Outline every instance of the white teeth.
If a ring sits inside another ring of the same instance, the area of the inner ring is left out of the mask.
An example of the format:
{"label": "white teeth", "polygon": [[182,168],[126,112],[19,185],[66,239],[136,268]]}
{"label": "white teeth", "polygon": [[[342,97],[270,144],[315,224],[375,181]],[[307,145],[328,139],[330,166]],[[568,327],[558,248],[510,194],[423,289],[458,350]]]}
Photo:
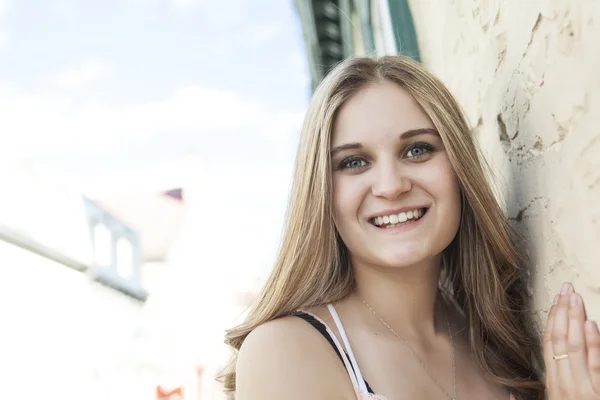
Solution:
{"label": "white teeth", "polygon": [[380,226],[386,224],[385,228],[392,228],[397,226],[400,224],[410,220],[417,220],[425,214],[424,209],[417,209],[406,212],[402,212],[398,214],[380,217],[373,217],[372,221],[376,226]]}

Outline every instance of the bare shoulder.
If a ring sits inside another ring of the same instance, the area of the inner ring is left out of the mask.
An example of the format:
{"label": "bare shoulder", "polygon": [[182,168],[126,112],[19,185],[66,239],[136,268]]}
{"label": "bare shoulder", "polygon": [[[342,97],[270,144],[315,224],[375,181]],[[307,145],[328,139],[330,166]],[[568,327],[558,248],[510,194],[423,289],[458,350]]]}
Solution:
{"label": "bare shoulder", "polygon": [[351,399],[354,393],[345,369],[334,350],[318,331],[305,321],[297,317],[289,316],[270,321],[256,328],[248,335],[240,349],[236,366],[236,400],[303,399]]}

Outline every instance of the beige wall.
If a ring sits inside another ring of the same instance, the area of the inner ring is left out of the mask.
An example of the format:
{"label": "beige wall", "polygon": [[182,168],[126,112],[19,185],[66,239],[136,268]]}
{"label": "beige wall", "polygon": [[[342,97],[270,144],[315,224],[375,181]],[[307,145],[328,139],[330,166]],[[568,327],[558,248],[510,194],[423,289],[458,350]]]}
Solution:
{"label": "beige wall", "polygon": [[533,275],[532,291],[540,317],[544,317],[549,303],[563,281],[571,281],[583,296],[591,318],[600,319],[600,52],[597,44],[600,39],[600,2],[588,0],[411,0],[410,4],[417,31],[423,62],[447,84],[462,104],[487,156],[498,175],[501,190],[505,196],[507,213],[527,241],[526,250]]}

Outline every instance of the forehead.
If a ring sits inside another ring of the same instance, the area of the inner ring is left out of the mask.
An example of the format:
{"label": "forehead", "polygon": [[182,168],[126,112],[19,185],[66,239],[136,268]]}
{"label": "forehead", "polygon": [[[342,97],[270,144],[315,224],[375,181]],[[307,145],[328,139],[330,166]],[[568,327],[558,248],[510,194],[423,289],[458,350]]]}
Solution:
{"label": "forehead", "polygon": [[433,124],[425,112],[411,95],[397,84],[389,82],[373,83],[361,89],[340,107],[335,120],[332,139],[332,146],[338,145],[350,142],[364,142],[381,139],[391,135],[395,137],[409,130],[423,128],[434,128]]}

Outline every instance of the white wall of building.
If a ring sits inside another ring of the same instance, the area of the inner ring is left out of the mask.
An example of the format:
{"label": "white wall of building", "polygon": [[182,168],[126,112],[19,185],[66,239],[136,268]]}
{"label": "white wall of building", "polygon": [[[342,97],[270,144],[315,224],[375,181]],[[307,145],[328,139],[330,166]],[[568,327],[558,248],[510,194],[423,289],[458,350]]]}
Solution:
{"label": "white wall of building", "polygon": [[113,400],[154,399],[154,388],[152,380],[132,351],[135,328],[140,318],[141,303],[123,294],[90,281],[85,274],[24,249],[4,241],[0,241],[0,376],[3,395],[8,398],[40,399],[44,398]]}

